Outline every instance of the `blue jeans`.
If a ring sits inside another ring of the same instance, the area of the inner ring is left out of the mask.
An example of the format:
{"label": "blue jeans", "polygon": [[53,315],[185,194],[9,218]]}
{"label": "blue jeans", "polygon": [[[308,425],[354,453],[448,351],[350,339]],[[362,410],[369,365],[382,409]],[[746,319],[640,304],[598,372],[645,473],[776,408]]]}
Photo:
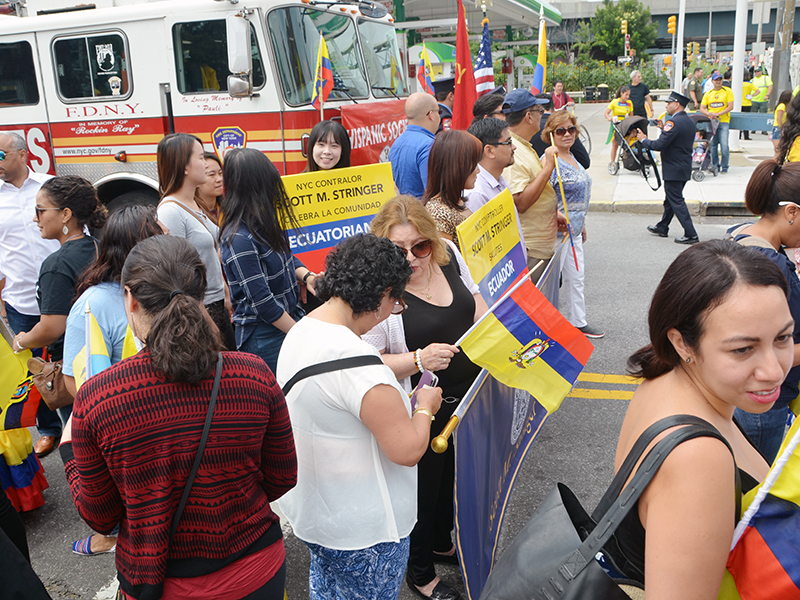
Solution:
{"label": "blue jeans", "polygon": [[[729,136],[730,122],[724,123],[720,122],[718,128],[711,141],[711,155],[712,167],[719,168],[723,171],[727,171],[729,167]],[[718,155],[717,144],[719,144],[722,156],[721,165]]]}
{"label": "blue jeans", "polygon": [[275,374],[277,367],[277,360],[284,339],[287,334],[270,324],[258,322],[253,330],[244,342],[237,350],[260,356]]}
{"label": "blue jeans", "polygon": [[363,549],[350,551],[329,549],[315,544],[307,543],[311,554],[311,561],[309,575],[309,591],[311,600],[392,600],[398,598],[409,553],[409,536],[397,542],[385,542]]}
{"label": "blue jeans", "polygon": [[[57,412],[49,409],[43,400],[41,401],[37,414],[37,428],[41,436],[47,436],[60,437],[62,432],[62,423]],[[40,318],[38,315],[26,315],[18,312],[12,306],[5,302],[7,318],[10,328],[16,333],[29,331],[39,322]],[[41,349],[35,349],[32,353],[36,356],[41,356]],[[68,410],[71,412],[71,405]]]}

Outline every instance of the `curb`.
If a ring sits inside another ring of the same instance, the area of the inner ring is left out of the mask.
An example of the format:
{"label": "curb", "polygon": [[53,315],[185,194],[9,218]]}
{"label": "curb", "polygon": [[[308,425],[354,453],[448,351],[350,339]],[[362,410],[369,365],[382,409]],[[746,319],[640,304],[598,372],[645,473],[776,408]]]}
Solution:
{"label": "curb", "polygon": [[[591,202],[589,206],[589,212],[649,214],[663,214],[663,200],[643,200],[641,201],[607,201]],[[752,216],[743,201],[712,201],[686,200],[687,207],[691,216]]]}

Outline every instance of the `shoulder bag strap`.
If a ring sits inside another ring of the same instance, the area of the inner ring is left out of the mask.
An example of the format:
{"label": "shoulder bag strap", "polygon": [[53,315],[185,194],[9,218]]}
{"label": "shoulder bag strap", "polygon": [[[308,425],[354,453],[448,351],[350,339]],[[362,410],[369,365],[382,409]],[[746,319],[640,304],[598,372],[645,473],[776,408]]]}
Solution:
{"label": "shoulder bag strap", "polygon": [[707,421],[695,416],[682,414],[667,417],[656,422],[647,428],[639,437],[631,449],[606,492],[592,514],[592,518],[597,521],[605,514],[618,497],[645,450],[659,434],[668,429],[681,425],[696,425],[709,428],[713,428]]}
{"label": "shoulder bag strap", "polygon": [[208,228],[206,224],[197,214],[182,203],[176,200],[172,199],[168,199],[166,200],[162,200],[160,204],[172,203],[177,205],[183,209],[198,221],[209,233],[212,237],[215,249],[219,252],[217,241],[215,237]]}
{"label": "shoulder bag strap", "polygon": [[201,463],[209,434],[214,411],[220,385],[223,362],[223,357],[222,353],[218,353],[218,358],[215,376],[210,399],[205,423],[198,451],[176,512],[173,518],[169,536],[168,549],[171,544],[175,534],[193,484]]}
{"label": "shoulder bag strap", "polygon": [[292,388],[300,381],[309,377],[324,373],[370,365],[384,365],[383,361],[377,356],[373,355],[363,355],[361,356],[351,357],[324,362],[309,366],[302,369],[298,372],[284,385],[282,389],[284,396],[287,396]]}
{"label": "shoulder bag strap", "polygon": [[[657,444],[648,454],[631,481],[584,542],[566,559],[559,569],[560,573],[568,580],[574,579],[582,571],[609,540],[627,514],[635,505],[671,451],[683,442],[699,437],[713,437],[722,441],[733,455],[733,451],[725,438],[714,428],[707,428],[695,425],[689,425],[671,433]],[[738,470],[734,464],[736,475],[737,510],[740,502],[740,486]]]}

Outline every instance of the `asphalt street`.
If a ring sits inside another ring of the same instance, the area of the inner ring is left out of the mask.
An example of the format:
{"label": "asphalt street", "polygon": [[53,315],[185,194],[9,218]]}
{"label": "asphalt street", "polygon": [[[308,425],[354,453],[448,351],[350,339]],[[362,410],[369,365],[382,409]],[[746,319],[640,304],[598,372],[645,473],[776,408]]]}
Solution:
{"label": "asphalt street", "polygon": [[[646,318],[650,297],[666,267],[685,247],[649,234],[645,226],[654,222],[650,214],[591,213],[587,219],[588,240],[585,247],[587,312],[590,323],[606,330],[607,336],[594,342],[595,349],[576,388],[580,397],[568,397],[546,424],[530,452],[512,496],[500,541],[500,553],[505,549],[555,483],[559,481],[568,484],[587,507],[593,508],[612,478],[616,439],[634,384],[608,375],[624,375],[627,356],[646,343]],[[45,492],[46,504],[41,508],[24,515],[34,568],[55,600],[113,598],[115,573],[113,554],[84,558],[71,552],[72,542],[89,534],[90,530],[80,519],[71,501],[59,455],[54,453],[42,460],[51,488]],[[288,573],[287,587],[289,600],[307,598],[308,552],[300,541],[290,534],[286,538]],[[742,222],[741,218],[695,218],[700,239],[719,238],[731,224]],[[454,567],[439,565],[438,570],[444,579],[461,587],[459,571]],[[417,597],[404,587],[399,598],[410,600]]]}

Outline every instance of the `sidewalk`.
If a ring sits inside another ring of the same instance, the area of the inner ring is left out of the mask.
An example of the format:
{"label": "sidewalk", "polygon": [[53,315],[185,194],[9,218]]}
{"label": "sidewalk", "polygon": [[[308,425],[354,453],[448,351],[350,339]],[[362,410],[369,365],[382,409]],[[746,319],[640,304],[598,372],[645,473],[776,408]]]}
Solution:
{"label": "sidewalk", "polygon": [[[576,114],[580,123],[587,127],[592,138],[592,163],[589,172],[593,180],[590,210],[605,212],[627,212],[645,214],[661,214],[663,210],[664,191],[663,186],[657,191],[653,191],[640,173],[628,171],[622,168],[615,177],[608,173],[607,166],[610,160],[610,145],[604,145],[608,132],[608,125],[603,116],[605,105],[579,105]],[[765,134],[751,134],[751,141],[740,140],[741,152],[731,151],[729,172],[715,177],[709,172],[701,183],[691,180],[685,185],[684,194],[690,213],[694,216],[712,216],[749,215],[744,202],[744,192],[754,168],[762,161],[772,157],[774,152],[772,143]],[[649,134],[655,140],[660,132],[651,126]],[[656,114],[663,112],[664,103],[655,103]]]}

